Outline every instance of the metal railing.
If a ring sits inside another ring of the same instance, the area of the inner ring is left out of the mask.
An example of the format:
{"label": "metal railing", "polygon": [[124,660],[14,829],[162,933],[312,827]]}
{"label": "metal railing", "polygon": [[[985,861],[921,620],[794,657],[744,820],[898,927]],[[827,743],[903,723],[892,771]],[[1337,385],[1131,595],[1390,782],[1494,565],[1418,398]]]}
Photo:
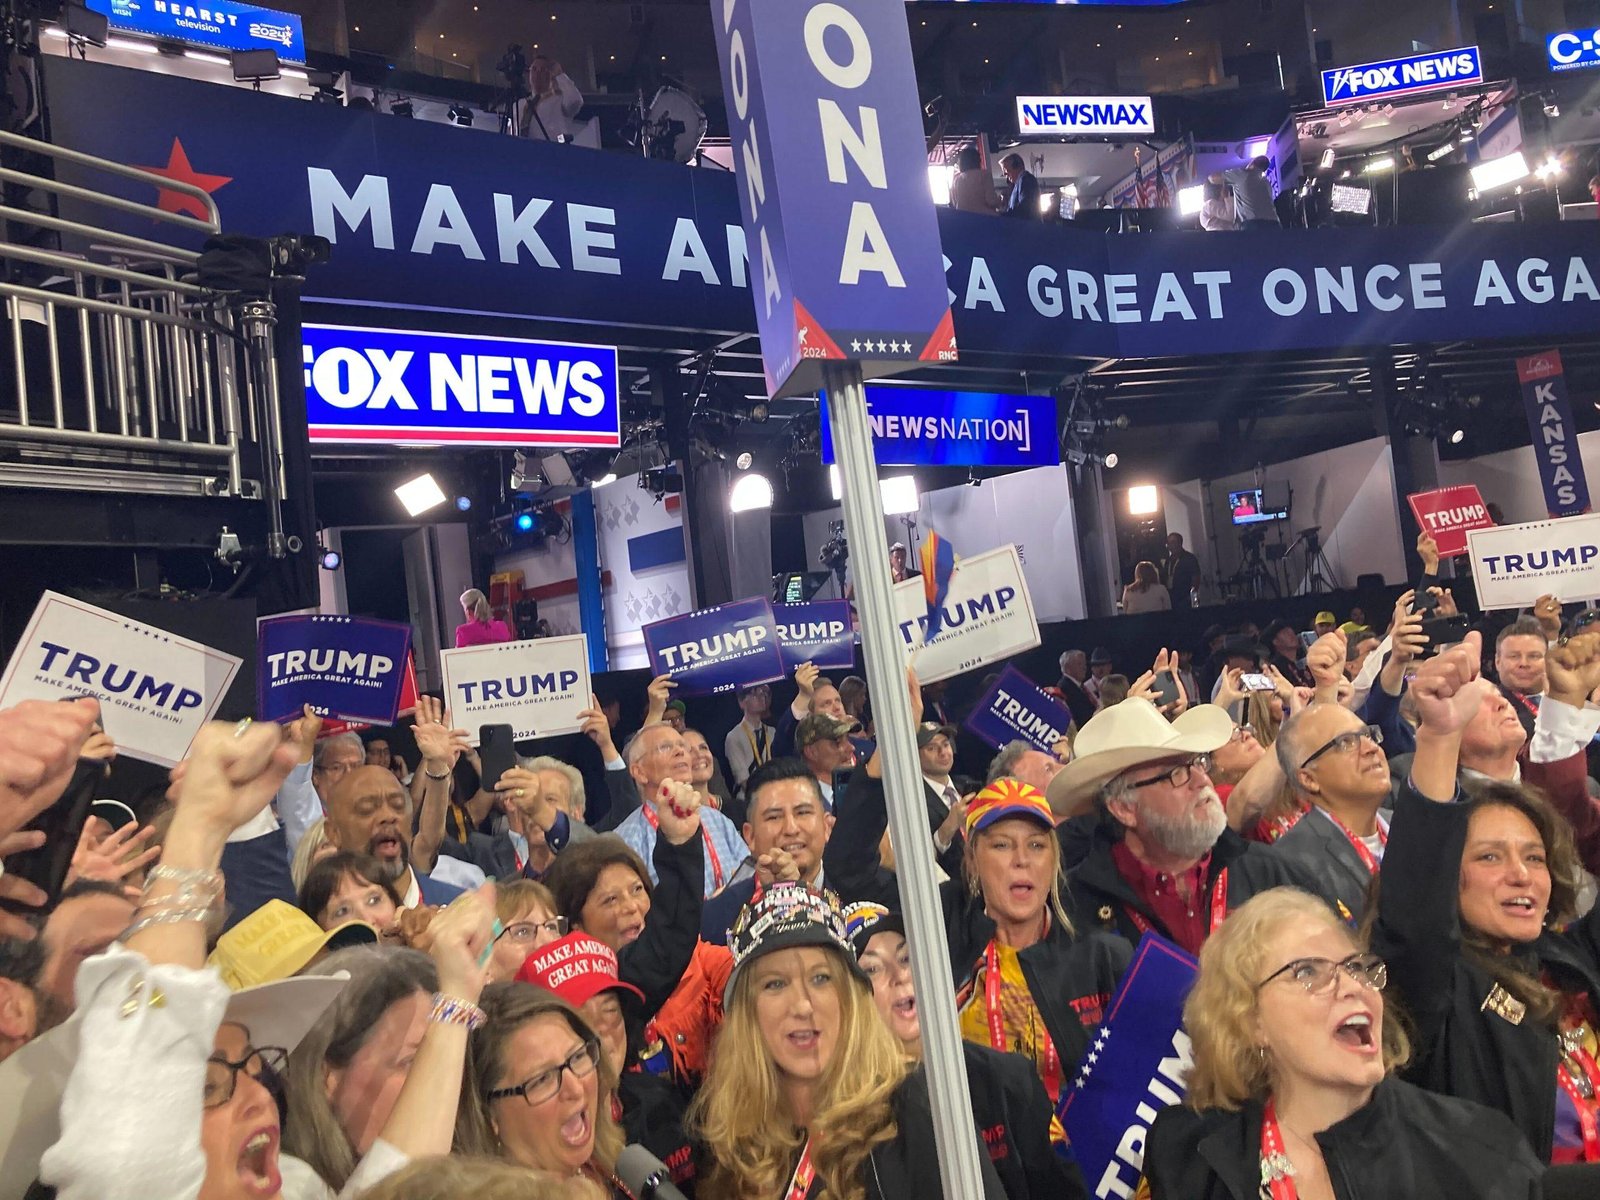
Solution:
{"label": "metal railing", "polygon": [[[243,337],[225,299],[193,282],[200,254],[175,243],[125,232],[129,215],[184,233],[217,234],[221,224],[214,200],[199,187],[18,135],[0,131],[0,154],[8,150],[49,158],[78,179],[95,172],[138,181],[198,205],[201,218],[0,163],[0,184],[10,185],[11,197],[0,200],[0,485],[271,499],[283,495],[282,463],[274,439],[262,435],[280,424],[274,374],[252,369],[261,344]],[[35,209],[16,199],[18,192],[54,197],[71,218]],[[23,243],[25,227],[56,237],[63,249]]]}

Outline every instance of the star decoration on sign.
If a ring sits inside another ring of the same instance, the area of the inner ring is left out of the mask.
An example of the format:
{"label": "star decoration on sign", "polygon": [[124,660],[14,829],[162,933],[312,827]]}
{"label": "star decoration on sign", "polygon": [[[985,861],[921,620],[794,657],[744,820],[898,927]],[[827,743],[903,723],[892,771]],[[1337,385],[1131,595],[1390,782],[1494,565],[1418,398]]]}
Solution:
{"label": "star decoration on sign", "polygon": [[[196,186],[210,195],[232,181],[233,177],[201,173],[194,169],[179,138],[175,137],[165,167],[136,165],[138,169],[182,183]],[[164,212],[191,216],[199,220],[206,220],[210,216],[198,198],[177,189],[159,188],[158,207]]]}

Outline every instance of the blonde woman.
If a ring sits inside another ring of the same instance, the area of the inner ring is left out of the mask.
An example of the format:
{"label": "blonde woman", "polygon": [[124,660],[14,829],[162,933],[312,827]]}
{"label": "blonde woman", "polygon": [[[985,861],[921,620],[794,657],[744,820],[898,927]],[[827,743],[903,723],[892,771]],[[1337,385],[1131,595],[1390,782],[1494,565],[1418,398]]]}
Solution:
{"label": "blonde woman", "polygon": [[502,1158],[561,1177],[589,1179],[611,1196],[627,1197],[613,1171],[624,1142],[609,1101],[617,1086],[617,1075],[603,1052],[600,1039],[576,1009],[549,992],[526,983],[490,984],[480,1000],[489,1020],[472,1034],[457,1121],[455,1145],[456,1153]]}
{"label": "blonde woman", "polygon": [[1447,1196],[1459,1200],[1537,1197],[1542,1167],[1508,1118],[1483,1106],[1425,1091],[1392,1076],[1409,1059],[1409,1045],[1393,1007],[1385,1004],[1386,965],[1362,947],[1322,900],[1295,889],[1277,888],[1258,894],[1228,917],[1201,950],[1199,977],[1185,1004],[1184,1024],[1194,1044],[1186,1107],[1168,1108],[1151,1127],[1143,1166],[1152,1200],[1346,1200],[1368,1196]]}
{"label": "blonde woman", "polygon": [[480,645],[510,642],[515,640],[514,635],[504,622],[493,618],[492,612],[486,596],[481,590],[473,588],[461,594],[460,601],[466,621],[455,630],[455,645],[457,649]]}
{"label": "blonde woman", "polygon": [[[787,1197],[863,1200],[936,1196],[943,1194],[926,1086],[875,1009],[870,988],[846,936],[843,920],[830,900],[799,883],[779,883],[745,908],[729,935],[736,965],[727,987],[725,1020],[716,1042],[710,1070],[690,1110],[690,1123],[710,1152],[713,1166],[700,1192],[728,1200],[777,1200]],[[981,1156],[986,1197],[1004,1196],[986,1156]]]}
{"label": "blonde woman", "polygon": [[291,878],[297,894],[303,887],[312,867],[319,861],[336,853],[338,849],[327,840],[325,829],[325,819],[319,817],[308,829],[297,845],[291,863]]}
{"label": "blonde woman", "polygon": [[605,1200],[605,1194],[596,1184],[580,1179],[567,1179],[535,1172],[503,1160],[452,1156],[427,1159],[413,1164],[362,1195],[362,1200],[456,1200],[469,1196],[476,1200]]}

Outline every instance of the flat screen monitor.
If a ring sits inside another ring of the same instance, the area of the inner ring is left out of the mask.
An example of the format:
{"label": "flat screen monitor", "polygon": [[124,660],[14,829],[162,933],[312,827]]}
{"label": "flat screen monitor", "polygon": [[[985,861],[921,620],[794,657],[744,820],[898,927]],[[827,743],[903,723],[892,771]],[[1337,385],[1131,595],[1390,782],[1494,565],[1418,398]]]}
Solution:
{"label": "flat screen monitor", "polygon": [[1261,488],[1254,488],[1229,492],[1229,509],[1232,523],[1237,526],[1250,525],[1287,519],[1287,511],[1283,508],[1264,503]]}

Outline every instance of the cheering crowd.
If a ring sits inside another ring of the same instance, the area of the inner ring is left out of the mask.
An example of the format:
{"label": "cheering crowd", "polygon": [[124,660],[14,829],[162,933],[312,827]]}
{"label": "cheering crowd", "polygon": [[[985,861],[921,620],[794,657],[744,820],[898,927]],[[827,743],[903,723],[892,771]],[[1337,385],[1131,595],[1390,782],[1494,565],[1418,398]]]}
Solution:
{"label": "cheering crowd", "polygon": [[[955,1005],[987,1196],[1021,1200],[1135,1193],[1084,1174],[1061,1118],[1141,937],[1156,933],[1200,961],[1181,1006],[1193,1067],[1144,1137],[1142,1192],[1158,1200],[1600,1196],[1600,927],[1593,875],[1600,867],[1600,630],[1546,598],[1528,615],[1486,614],[1469,633],[1451,593],[1430,574],[1378,625],[1325,613],[1304,635],[1288,623],[1213,630],[1195,650],[1163,651],[1137,679],[1111,673],[1111,655],[1067,650],[1055,692],[1076,718],[1068,736],[1047,749],[1020,740],[972,763],[936,689],[909,678],[927,843],[892,846],[885,783],[864,685],[801,667],[776,714],[771,686],[745,688],[720,760],[665,676],[649,684],[643,725],[623,741],[597,700],[583,724],[605,767],[603,795],[558,757],[524,758],[494,779],[439,699],[423,696],[410,729],[331,733],[310,711],[285,728],[249,722],[205,726],[152,811],[94,802],[79,829],[49,819],[101,780],[116,752],[91,698],[0,711],[0,1195],[78,1200],[669,1196],[763,1200],[931,1198],[941,1187],[920,1027],[922,1004]],[[935,858],[953,995],[917,996],[893,865],[911,852]],[[60,867],[43,890],[30,863]]]}

